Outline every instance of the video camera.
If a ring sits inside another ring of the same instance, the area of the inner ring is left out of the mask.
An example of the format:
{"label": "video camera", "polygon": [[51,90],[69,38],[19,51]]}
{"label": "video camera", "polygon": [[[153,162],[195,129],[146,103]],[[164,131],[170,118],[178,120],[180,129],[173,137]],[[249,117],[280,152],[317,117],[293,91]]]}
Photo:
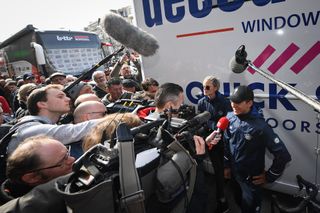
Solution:
{"label": "video camera", "polygon": [[119,113],[127,112],[131,112],[135,114],[136,114],[137,110],[138,110],[143,107],[148,106],[152,104],[153,103],[147,100],[143,100],[127,99],[121,99],[119,100],[118,100],[113,103],[108,104],[106,107],[109,114],[114,113],[116,113],[121,112]]}
{"label": "video camera", "polygon": [[[65,196],[80,196],[85,197],[86,193],[91,194],[95,191],[99,190],[96,186],[103,185],[113,192],[105,192],[110,196],[112,195],[115,205],[111,205],[115,208],[109,212],[111,212],[116,209],[125,209],[131,205],[141,204],[141,200],[146,203],[151,202],[159,202],[164,206],[172,201],[177,200],[177,202],[187,202],[183,199],[190,200],[195,176],[195,167],[196,163],[187,150],[175,139],[167,145],[165,149],[152,148],[135,154],[133,150],[134,142],[133,134],[145,132],[150,128],[160,128],[168,121],[161,119],[157,123],[145,124],[132,129],[124,128],[122,123],[117,129],[117,145],[112,148],[109,148],[101,144],[97,144],[86,152],[75,162],[73,168],[74,174],[65,188],[63,192]],[[135,185],[138,187],[128,195],[129,186]],[[156,195],[157,199],[156,201],[149,199],[152,195]],[[182,206],[187,207],[183,205],[176,205],[180,208]],[[108,203],[113,201],[104,201]]]}

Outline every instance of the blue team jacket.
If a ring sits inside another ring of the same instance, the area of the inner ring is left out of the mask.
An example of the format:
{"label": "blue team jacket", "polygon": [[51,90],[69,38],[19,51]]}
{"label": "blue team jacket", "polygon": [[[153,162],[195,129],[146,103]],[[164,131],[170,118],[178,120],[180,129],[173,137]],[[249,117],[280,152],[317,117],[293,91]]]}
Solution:
{"label": "blue team jacket", "polygon": [[210,119],[207,123],[209,129],[215,129],[217,123],[220,118],[226,115],[230,111],[232,111],[230,104],[230,103],[226,97],[219,92],[217,90],[216,95],[217,96],[213,99],[209,99],[209,97],[205,96],[199,100],[198,105],[198,111],[201,113],[205,111],[207,111],[211,114],[211,118]]}
{"label": "blue team jacket", "polygon": [[[260,175],[265,170],[267,170],[266,175],[267,182],[273,182],[279,177],[280,177],[285,168],[285,165],[292,159],[282,140],[278,136],[266,122],[261,114],[254,108],[246,115],[237,116],[232,112],[228,113],[227,117],[230,121],[228,129],[224,132],[225,152],[225,167],[231,167],[233,174],[238,176],[238,178],[247,179],[253,176]],[[265,151],[267,148],[274,157],[273,162],[269,169],[265,169]]]}

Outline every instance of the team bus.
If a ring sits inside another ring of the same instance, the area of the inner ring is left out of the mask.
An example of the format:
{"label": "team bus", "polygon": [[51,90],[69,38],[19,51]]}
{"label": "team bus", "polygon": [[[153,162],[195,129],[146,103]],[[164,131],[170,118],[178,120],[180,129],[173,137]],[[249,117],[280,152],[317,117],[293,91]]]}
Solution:
{"label": "team bus", "polygon": [[67,74],[71,74],[75,76],[80,75],[83,71],[88,69],[104,58],[105,54],[102,47],[102,43],[97,34],[83,31],[55,30],[40,31],[32,25],[27,25],[26,27],[9,38],[0,44],[0,59],[2,62],[2,72],[6,72],[11,77],[15,77],[20,76],[26,73],[32,73],[37,77],[41,75],[49,76],[50,74],[58,71]]}
{"label": "team bus", "polygon": [[[228,66],[230,60],[240,45],[245,45],[249,60],[257,67],[269,74],[272,78],[283,81],[316,100],[320,100],[320,65],[319,61],[320,47],[319,35],[320,9],[319,0],[241,0],[231,1],[221,0],[185,1],[135,0],[134,4],[136,21],[138,26],[156,37],[160,47],[158,53],[150,57],[142,57],[142,66],[147,76],[155,78],[161,83],[174,81],[184,87],[187,102],[195,105],[202,96],[202,81],[206,75],[213,75],[220,78],[221,84],[220,90],[225,96],[229,96],[238,85],[249,85],[255,93],[255,104],[262,109],[267,122],[283,140],[292,156],[292,161],[288,164],[282,177],[272,184],[267,186],[274,190],[293,194],[297,188],[295,175],[300,174],[306,179],[316,184],[320,184],[320,126],[319,113],[281,87],[249,68],[240,74],[233,73]],[[269,152],[266,156],[267,168],[273,160]]]}

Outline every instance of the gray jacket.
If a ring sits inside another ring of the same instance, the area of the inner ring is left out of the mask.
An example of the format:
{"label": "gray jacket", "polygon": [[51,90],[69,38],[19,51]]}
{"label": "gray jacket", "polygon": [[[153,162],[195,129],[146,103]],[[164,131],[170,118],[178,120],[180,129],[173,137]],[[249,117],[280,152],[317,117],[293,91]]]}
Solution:
{"label": "gray jacket", "polygon": [[31,121],[23,124],[23,125],[19,126],[20,122],[11,128],[13,128],[18,125],[19,127],[15,133],[14,133],[8,146],[8,153],[10,153],[24,140],[29,137],[30,137],[42,134],[43,135],[49,136],[61,142],[66,145],[81,140],[86,134],[90,132],[91,129],[101,121],[100,119],[88,121],[77,124],[65,124],[59,125],[55,124],[49,119],[45,117],[39,116],[26,116],[21,120],[23,121],[27,119]]}

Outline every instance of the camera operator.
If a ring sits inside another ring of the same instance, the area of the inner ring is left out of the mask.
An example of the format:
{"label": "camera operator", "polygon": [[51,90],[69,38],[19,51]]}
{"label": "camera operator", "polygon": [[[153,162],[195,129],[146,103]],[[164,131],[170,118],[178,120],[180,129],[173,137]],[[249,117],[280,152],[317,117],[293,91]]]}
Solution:
{"label": "camera operator", "polygon": [[172,83],[166,83],[161,85],[155,95],[154,103],[156,108],[155,107],[155,112],[149,115],[144,119],[149,120],[155,120],[159,119],[161,115],[163,115],[165,112],[170,114],[171,116],[176,117],[177,117],[179,111],[178,111],[181,105],[183,104],[184,100],[183,88],[180,86],[176,84]]}
{"label": "camera operator", "polygon": [[[161,116],[167,113],[172,117],[177,117],[178,115],[180,106],[183,104],[184,100],[183,88],[177,84],[171,83],[166,83],[161,85],[155,95],[155,112],[154,112],[146,117],[145,120],[155,120],[160,119]],[[191,200],[189,204],[187,212],[191,213],[194,212],[205,212],[206,208],[207,193],[202,169],[199,164],[197,167],[196,178],[194,189]],[[192,156],[199,162],[204,158],[205,152],[204,148],[205,144],[203,138],[199,136],[193,136],[195,147],[196,155]]]}

